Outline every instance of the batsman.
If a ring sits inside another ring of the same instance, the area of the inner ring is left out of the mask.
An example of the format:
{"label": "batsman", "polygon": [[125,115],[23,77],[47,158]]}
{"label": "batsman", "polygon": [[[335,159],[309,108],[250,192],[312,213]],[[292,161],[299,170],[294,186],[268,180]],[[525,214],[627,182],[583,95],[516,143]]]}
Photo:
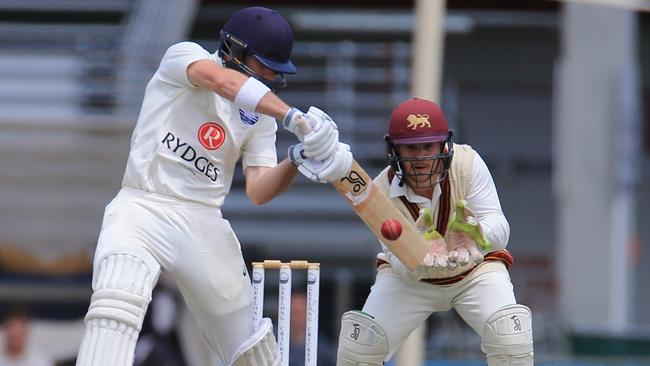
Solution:
{"label": "batsman", "polygon": [[[269,318],[253,325],[252,289],[238,240],[229,223],[221,214],[221,208],[230,189],[236,164],[241,159],[246,184],[245,193],[254,204],[265,203],[287,189],[300,170],[310,179],[321,182],[336,180],[346,175],[351,168],[353,159],[348,146],[339,142],[337,126],[325,113],[313,107],[306,113],[290,107],[274,94],[286,85],[285,74],[295,73],[296,69],[290,58],[293,44],[293,30],[281,15],[266,7],[245,8],[233,15],[221,30],[218,50],[212,53],[191,42],[178,43],[168,49],[146,89],[140,114],[132,136],[131,147],[121,190],[106,208],[94,258],[93,293],[85,319],[86,329],[77,359],[77,366],[128,366],[133,364],[134,350],[154,287],[162,270],[166,271],[175,281],[202,331],[205,340],[226,366],[276,366],[279,362],[277,346]],[[300,152],[300,158],[286,159],[277,164],[276,142],[276,118],[302,141],[290,150]],[[295,127],[308,122],[310,133],[301,133]]]}
{"label": "batsman", "polygon": [[527,306],[517,304],[508,271],[513,259],[505,248],[509,237],[509,225],[502,211],[496,189],[488,168],[477,152],[468,145],[454,144],[446,119],[438,105],[428,100],[413,98],[398,105],[391,114],[386,137],[388,165],[374,180],[374,184],[389,196],[393,204],[411,221],[430,244],[430,265],[421,265],[413,270],[404,265],[384,243],[377,257],[377,276],[362,311],[350,311],[343,314],[337,358],[337,366],[361,366],[382,365],[392,357],[409,335],[433,313],[455,309],[464,320],[482,339],[481,349],[485,353],[488,366],[533,366],[533,342],[531,312]]}

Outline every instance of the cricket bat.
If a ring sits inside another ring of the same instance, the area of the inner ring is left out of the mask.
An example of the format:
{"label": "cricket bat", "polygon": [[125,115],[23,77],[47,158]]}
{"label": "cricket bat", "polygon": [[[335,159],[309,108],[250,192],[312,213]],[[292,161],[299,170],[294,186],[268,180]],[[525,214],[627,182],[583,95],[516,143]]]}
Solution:
{"label": "cricket bat", "polygon": [[[332,183],[336,190],[342,195],[372,232],[409,268],[413,270],[421,264],[429,248],[429,244],[423,237],[398,209],[393,204],[388,196],[377,188],[368,174],[355,160],[349,173],[341,179]],[[395,236],[391,235],[386,236],[386,229],[382,230],[382,226],[395,219],[401,225],[401,232]]]}
{"label": "cricket bat", "polygon": [[[331,182],[334,187],[348,202],[362,220],[381,241],[411,270],[416,269],[422,262],[429,248],[429,244],[417,230],[393,204],[388,196],[377,188],[368,174],[355,159],[351,169],[346,176],[337,181]],[[305,135],[311,131],[309,124],[300,118],[295,122]]]}

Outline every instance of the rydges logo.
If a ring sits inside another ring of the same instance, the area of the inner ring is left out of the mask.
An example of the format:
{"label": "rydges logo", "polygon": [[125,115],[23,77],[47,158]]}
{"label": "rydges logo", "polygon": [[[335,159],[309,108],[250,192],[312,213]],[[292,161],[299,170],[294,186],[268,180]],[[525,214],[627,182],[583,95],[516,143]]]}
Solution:
{"label": "rydges logo", "polygon": [[[192,164],[195,169],[199,172],[202,173],[213,182],[216,182],[220,172],[218,168],[206,157],[198,155],[197,150],[185,142],[181,142],[180,138],[179,138],[169,131],[161,142],[170,150],[181,157],[185,161]],[[202,145],[203,141],[201,141]]]}
{"label": "rydges logo", "polygon": [[198,138],[202,146],[209,150],[215,150],[222,146],[226,138],[226,134],[224,128],[214,122],[205,122],[199,129],[198,134]]}

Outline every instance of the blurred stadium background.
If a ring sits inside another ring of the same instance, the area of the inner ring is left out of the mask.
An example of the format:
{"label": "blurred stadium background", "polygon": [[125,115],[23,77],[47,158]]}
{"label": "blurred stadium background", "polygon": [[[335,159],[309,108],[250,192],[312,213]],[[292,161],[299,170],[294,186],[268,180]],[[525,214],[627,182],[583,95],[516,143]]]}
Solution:
{"label": "blurred stadium background", "polygon": [[[516,258],[511,273],[519,301],[533,308],[536,361],[543,365],[650,365],[650,224],[650,115],[645,105],[650,101],[650,6],[647,1],[446,0],[445,5],[440,101],[456,133],[456,141],[473,145],[490,166],[512,232],[508,248]],[[73,362],[75,347],[56,344],[66,326],[74,340],[90,298],[91,261],[104,207],[119,189],[134,125],[145,86],[166,48],[179,40],[193,40],[214,51],[220,27],[240,7],[259,5],[275,8],[295,27],[294,61],[300,69],[280,96],[300,109],[314,104],[329,112],[340,125],[342,137],[372,176],[385,167],[383,136],[390,109],[408,97],[415,77],[412,73],[415,1],[330,1],[138,0],[0,0],[0,311],[22,304],[34,318],[34,338],[62,364]],[[373,281],[376,240],[333,189],[299,179],[291,190],[266,206],[253,207],[244,196],[240,171],[223,211],[237,232],[247,259],[305,259],[322,263],[321,328],[324,336],[336,340],[340,315],[349,308],[360,307]],[[483,365],[479,338],[453,313],[432,316],[423,343],[427,365]],[[279,154],[283,154],[293,137],[284,131],[278,133]],[[267,301],[266,313],[274,314],[274,301]]]}

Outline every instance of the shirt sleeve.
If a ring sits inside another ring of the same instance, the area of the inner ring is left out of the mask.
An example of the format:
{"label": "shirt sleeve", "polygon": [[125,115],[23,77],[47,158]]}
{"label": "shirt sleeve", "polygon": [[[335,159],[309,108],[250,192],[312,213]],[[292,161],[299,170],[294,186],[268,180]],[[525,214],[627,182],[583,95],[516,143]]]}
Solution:
{"label": "shirt sleeve", "polygon": [[482,231],[492,246],[489,250],[496,250],[505,248],[509,240],[510,230],[508,222],[502,211],[496,188],[488,168],[482,158],[477,153],[474,158],[473,169],[474,172],[466,199],[468,208],[473,212],[480,224]]}
{"label": "shirt sleeve", "polygon": [[188,78],[187,73],[188,66],[194,62],[205,59],[211,60],[211,54],[196,43],[190,42],[181,42],[169,47],[162,59],[156,74],[161,81],[177,86],[181,87],[194,89],[199,87],[192,84]]}
{"label": "shirt sleeve", "polygon": [[270,117],[260,115],[260,119],[255,126],[256,130],[248,140],[243,147],[242,154],[242,167],[244,170],[249,166],[260,166],[273,167],[277,165],[276,138],[277,126],[275,121]]}

